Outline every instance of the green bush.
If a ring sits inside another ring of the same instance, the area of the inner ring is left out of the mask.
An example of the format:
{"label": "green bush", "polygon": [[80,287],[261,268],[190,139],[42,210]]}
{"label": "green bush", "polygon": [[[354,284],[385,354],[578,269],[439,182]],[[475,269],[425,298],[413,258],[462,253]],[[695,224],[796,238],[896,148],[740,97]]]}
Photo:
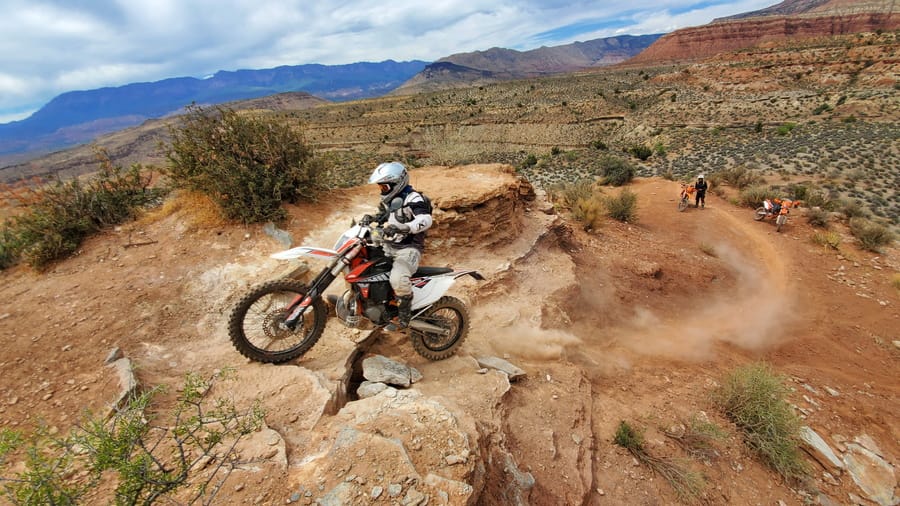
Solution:
{"label": "green bush", "polygon": [[603,157],[600,161],[600,173],[603,178],[602,184],[617,186],[621,186],[630,182],[633,178],[635,174],[635,169],[633,165],[626,160],[610,155]]}
{"label": "green bush", "polygon": [[850,231],[853,236],[856,237],[862,247],[867,250],[875,252],[880,252],[881,248],[890,244],[893,240],[893,235],[889,229],[882,225],[864,218],[852,218],[849,223]]}
{"label": "green bush", "polygon": [[595,140],[591,142],[591,146],[592,148],[597,150],[604,151],[608,150],[608,147],[606,143],[601,140]]}
{"label": "green bush", "polygon": [[753,208],[761,206],[764,200],[774,198],[777,196],[773,189],[764,185],[755,185],[746,188],[741,191],[739,200],[742,205]]}
{"label": "green bush", "polygon": [[776,130],[776,134],[781,136],[788,135],[792,130],[796,128],[796,124],[788,122],[779,126]]}
{"label": "green bush", "polygon": [[321,163],[300,134],[287,125],[271,119],[254,117],[220,106],[208,109],[192,105],[171,130],[171,143],[166,152],[171,165],[166,172],[176,186],[205,193],[219,205],[227,218],[247,223],[282,219],[285,215],[281,203],[312,200],[323,187],[325,178]]}
{"label": "green bush", "polygon": [[806,210],[806,218],[808,223],[814,227],[827,228],[829,221],[830,213],[824,209],[818,208],[810,208]]}
{"label": "green bush", "polygon": [[627,151],[633,156],[639,160],[644,161],[648,159],[653,153],[652,149],[644,145],[640,144],[634,144],[629,147]]}
{"label": "green bush", "polygon": [[808,190],[804,203],[808,208],[813,208],[817,207],[822,209],[831,211],[835,209],[836,203],[827,192],[819,190]]}
{"label": "green bush", "polygon": [[855,218],[867,217],[868,213],[864,207],[859,201],[855,200],[846,200],[841,207],[841,211],[846,217],[850,219]]}
{"label": "green bush", "polygon": [[126,171],[112,165],[104,153],[100,153],[101,165],[97,174],[84,182],[78,179],[63,181],[59,179],[46,187],[30,189],[28,199],[30,203],[24,212],[7,220],[0,232],[0,268],[7,268],[22,258],[35,269],[42,270],[52,262],[74,253],[87,237],[107,226],[116,225],[134,217],[139,207],[158,201],[163,190],[149,188],[150,178],[139,164]]}
{"label": "green bush", "polygon": [[[0,430],[0,472],[15,473],[11,476],[0,475],[0,499],[8,499],[10,504],[27,505],[56,505],[95,504],[97,491],[114,493],[114,504],[141,504],[176,503],[170,495],[182,489],[190,489],[186,504],[212,504],[216,495],[233,470],[246,463],[235,448],[238,442],[261,428],[265,414],[257,402],[247,409],[238,409],[229,398],[207,399],[203,398],[216,381],[232,379],[228,370],[205,379],[191,373],[186,376],[184,386],[179,391],[176,405],[163,423],[155,423],[151,404],[160,388],[131,397],[109,417],[93,415],[64,437],[51,435],[42,427],[30,439],[7,429]],[[17,465],[8,466],[5,457],[12,452],[19,452],[25,459]]]}
{"label": "green bush", "polygon": [[591,181],[587,180],[581,180],[576,182],[553,186],[548,190],[552,200],[571,212],[573,219],[581,223],[584,229],[588,230],[598,227],[603,216],[603,206],[600,200],[600,193],[595,190]]}
{"label": "green bush", "polygon": [[714,393],[714,400],[727,416],[743,431],[745,440],[749,446],[761,456],[765,462],[787,479],[800,479],[808,475],[809,470],[799,446],[799,435],[800,421],[787,400],[788,389],[781,378],[766,364],[758,363],[741,367],[729,373]]}
{"label": "green bush", "polygon": [[627,189],[623,189],[618,196],[608,197],[603,200],[604,204],[607,210],[607,215],[612,218],[624,222],[632,222],[636,220],[637,206],[637,194]]}
{"label": "green bush", "polygon": [[742,166],[737,166],[717,171],[709,176],[709,181],[712,186],[721,186],[722,181],[735,188],[743,189],[751,185],[760,183],[763,181],[762,177],[746,167]]}

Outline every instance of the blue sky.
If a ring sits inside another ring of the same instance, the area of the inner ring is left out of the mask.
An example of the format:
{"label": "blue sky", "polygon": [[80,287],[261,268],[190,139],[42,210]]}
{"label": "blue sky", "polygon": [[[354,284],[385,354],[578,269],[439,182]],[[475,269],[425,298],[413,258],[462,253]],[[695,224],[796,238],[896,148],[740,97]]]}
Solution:
{"label": "blue sky", "polygon": [[571,0],[434,0],[425,7],[421,1],[397,0],[382,2],[351,0],[325,2],[317,0],[1,0],[3,15],[0,19],[0,124],[26,117],[60,93],[185,76],[203,77],[219,70],[255,69],[310,63],[333,65],[365,61],[402,60],[433,60],[456,53],[502,47],[523,50],[625,34],[637,35],[669,32],[679,28],[705,24],[715,18],[760,9],[779,2],[772,0],[740,0],[736,2],[713,0],[633,0],[616,4]]}

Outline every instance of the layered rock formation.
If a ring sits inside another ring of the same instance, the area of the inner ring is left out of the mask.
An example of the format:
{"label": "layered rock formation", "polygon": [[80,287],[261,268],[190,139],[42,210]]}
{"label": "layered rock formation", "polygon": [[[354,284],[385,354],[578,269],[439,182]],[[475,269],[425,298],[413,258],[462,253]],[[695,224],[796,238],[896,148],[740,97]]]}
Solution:
{"label": "layered rock formation", "polygon": [[654,62],[696,60],[712,56],[719,53],[747,48],[763,42],[793,38],[804,38],[840,35],[881,30],[888,31],[900,28],[900,14],[892,1],[834,0],[825,3],[806,0],[790,0],[764,10],[718,20],[704,26],[681,29],[664,36],[628,63],[645,64]]}

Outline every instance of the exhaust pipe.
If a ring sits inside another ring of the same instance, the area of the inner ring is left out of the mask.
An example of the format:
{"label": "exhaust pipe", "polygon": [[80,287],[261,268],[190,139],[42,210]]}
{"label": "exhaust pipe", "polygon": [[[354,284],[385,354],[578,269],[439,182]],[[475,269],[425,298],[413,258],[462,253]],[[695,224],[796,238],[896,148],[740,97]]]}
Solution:
{"label": "exhaust pipe", "polygon": [[445,336],[449,334],[449,331],[439,326],[432,324],[419,320],[410,320],[409,326],[410,328],[421,331],[426,332],[438,334],[442,336]]}

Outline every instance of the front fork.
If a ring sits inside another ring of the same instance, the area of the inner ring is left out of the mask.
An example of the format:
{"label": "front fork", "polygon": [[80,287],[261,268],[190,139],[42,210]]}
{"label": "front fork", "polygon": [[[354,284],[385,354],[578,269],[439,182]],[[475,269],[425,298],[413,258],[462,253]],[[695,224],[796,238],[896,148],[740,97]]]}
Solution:
{"label": "front fork", "polygon": [[298,295],[288,306],[285,311],[287,315],[284,322],[284,326],[293,331],[301,320],[306,311],[312,304],[330,285],[343,270],[350,264],[350,260],[358,254],[361,248],[359,244],[349,250],[346,254],[336,256],[314,279],[310,285],[306,294]]}

